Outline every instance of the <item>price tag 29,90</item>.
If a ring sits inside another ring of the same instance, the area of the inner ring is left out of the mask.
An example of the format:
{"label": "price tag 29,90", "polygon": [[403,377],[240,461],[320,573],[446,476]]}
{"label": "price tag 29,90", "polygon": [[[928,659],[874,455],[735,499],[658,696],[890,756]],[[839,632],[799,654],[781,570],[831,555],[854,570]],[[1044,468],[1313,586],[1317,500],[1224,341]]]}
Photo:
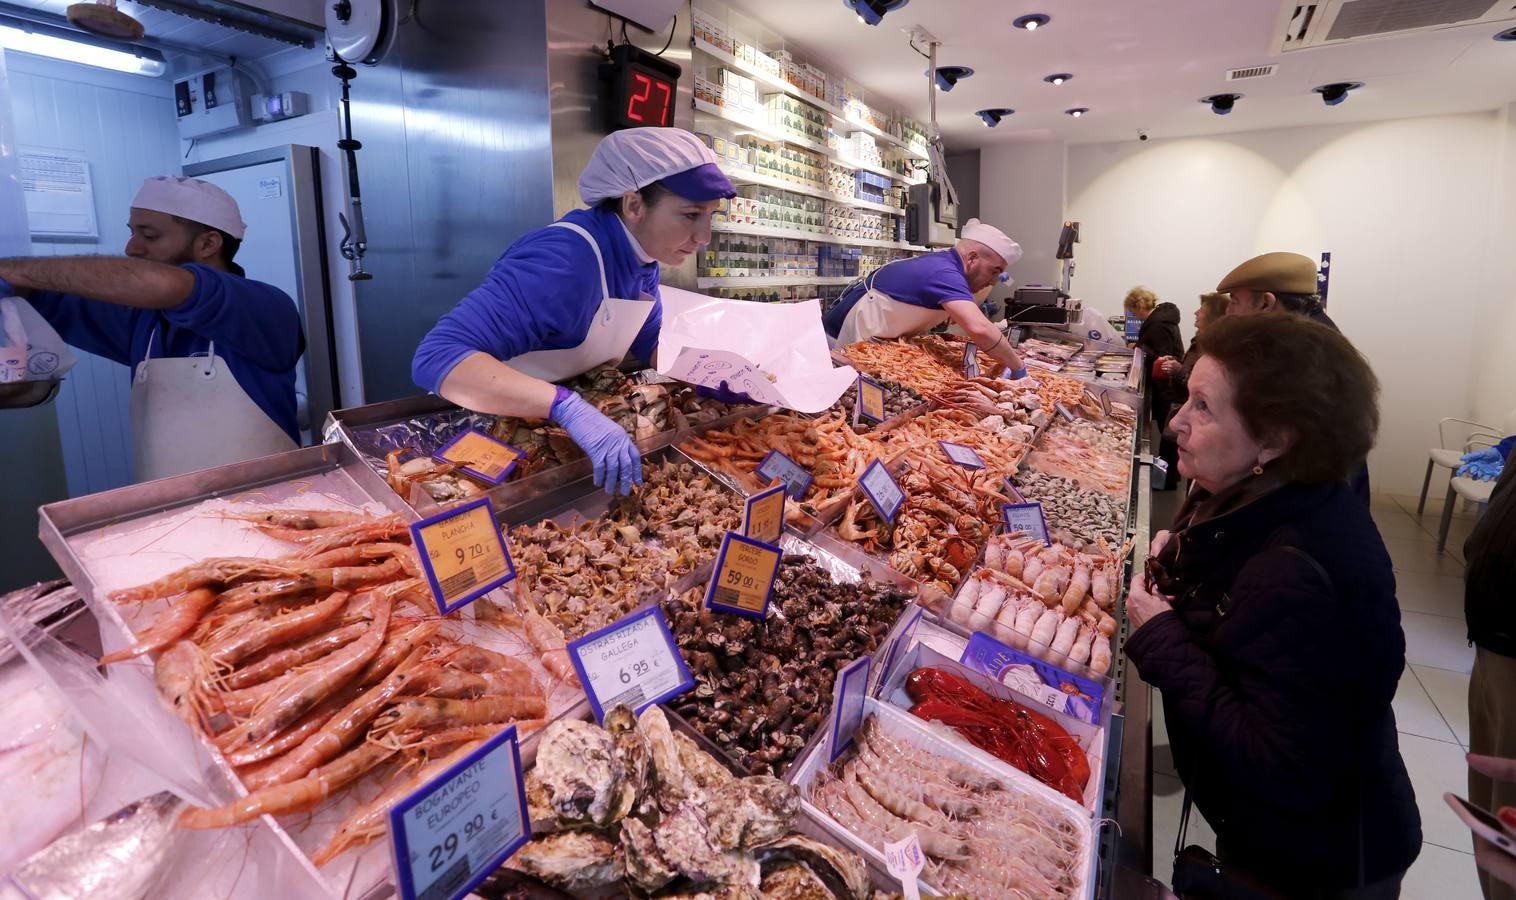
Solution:
{"label": "price tag 29,90", "polygon": [[875,422],[882,422],[886,417],[886,399],[884,387],[864,376],[860,375],[857,384],[857,397],[856,407],[859,417]]}
{"label": "price tag 29,90", "polygon": [[811,486],[814,477],[809,471],[779,450],[770,450],[755,471],[760,482],[766,484],[777,478],[784,483],[788,494],[797,500],[802,499]]}
{"label": "price tag 29,90", "polygon": [[516,727],[511,726],[467,754],[434,779],[398,803],[389,813],[389,829],[402,900],[455,900],[466,895],[531,838]]}
{"label": "price tag 29,90", "polygon": [[723,540],[703,604],[708,608],[760,619],[765,617],[772,594],[782,554],[778,547],[728,531]]}
{"label": "price tag 29,90", "polygon": [[433,457],[445,462],[458,463],[463,471],[494,485],[502,483],[525,454],[518,448],[495,439],[475,429],[469,429],[459,435],[436,452]]}
{"label": "price tag 29,90", "polygon": [[976,469],[984,469],[984,463],[982,459],[974,449],[965,445],[944,441],[938,441],[947,457],[954,463],[965,468]]}
{"label": "price tag 29,90", "polygon": [[919,889],[917,879],[925,864],[925,859],[916,833],[912,831],[905,839],[892,843],[886,843],[884,848],[888,872],[901,881],[903,896],[909,900],[919,900]]}
{"label": "price tag 29,90", "polygon": [[606,712],[620,705],[629,706],[635,715],[650,705],[662,702],[692,688],[694,681],[678,650],[665,619],[657,606],[651,606],[568,644],[568,653],[598,720],[603,722]]}
{"label": "price tag 29,90", "polygon": [[786,496],[785,486],[780,484],[749,497],[745,505],[742,532],[744,536],[769,544],[777,544],[781,536],[785,520]]}
{"label": "price tag 29,90", "polygon": [[966,342],[963,359],[963,371],[964,377],[970,379],[978,377],[981,373],[977,359],[978,348],[974,342]]}
{"label": "price tag 29,90", "polygon": [[874,459],[859,480],[859,485],[880,516],[892,523],[905,499],[904,493],[892,476],[880,461]]}
{"label": "price tag 29,90", "polygon": [[1020,532],[1043,541],[1046,546],[1051,544],[1041,503],[1033,502],[1029,503],[1008,504],[1001,507],[1003,516],[1008,532]]}
{"label": "price tag 29,90", "polygon": [[444,615],[512,580],[516,572],[487,496],[474,501],[412,524],[410,530],[439,609]]}

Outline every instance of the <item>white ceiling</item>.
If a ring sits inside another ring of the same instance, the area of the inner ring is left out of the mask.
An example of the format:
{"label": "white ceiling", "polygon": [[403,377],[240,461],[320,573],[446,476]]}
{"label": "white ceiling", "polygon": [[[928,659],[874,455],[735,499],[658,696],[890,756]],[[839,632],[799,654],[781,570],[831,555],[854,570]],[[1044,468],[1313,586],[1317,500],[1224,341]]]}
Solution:
{"label": "white ceiling", "polygon": [[[943,41],[938,64],[973,67],[975,75],[938,97],[938,120],[950,150],[1025,140],[1106,141],[1136,138],[1139,130],[1170,137],[1491,109],[1516,100],[1516,45],[1490,39],[1506,25],[1478,25],[1281,54],[1275,51],[1285,22],[1286,4],[1259,0],[1011,0],[913,0],[875,27],[864,26],[840,0],[735,0],[732,5],[784,37],[793,53],[861,84],[878,103],[926,120],[925,61],[908,47],[906,31],[919,24]],[[1367,86],[1336,107],[1326,107],[1310,88],[1333,81],[1364,81]],[[1229,116],[1216,116],[1198,99],[1224,90],[1245,94]],[[1277,63],[1273,77],[1229,84],[1224,80],[1227,69]],[[1015,17],[1036,11],[1052,15],[1052,24],[1029,33],[1010,26]],[[1006,106],[1018,111],[993,129],[984,127],[974,110]],[[1057,88],[1042,81],[1044,75],[1071,72],[1075,79]],[[1062,112],[1077,106],[1091,111],[1077,120]]]}

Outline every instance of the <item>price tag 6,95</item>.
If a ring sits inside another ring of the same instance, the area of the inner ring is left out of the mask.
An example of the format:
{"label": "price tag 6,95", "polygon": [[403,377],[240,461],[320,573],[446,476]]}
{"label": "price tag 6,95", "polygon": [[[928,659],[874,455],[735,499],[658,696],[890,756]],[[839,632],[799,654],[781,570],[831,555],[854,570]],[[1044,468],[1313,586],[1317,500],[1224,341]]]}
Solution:
{"label": "price tag 6,95", "polygon": [[860,416],[874,422],[882,422],[886,417],[886,400],[884,387],[864,376],[860,375],[857,384],[857,408]]}
{"label": "price tag 6,95", "polygon": [[733,532],[727,532],[717,557],[714,572],[708,584],[704,605],[708,608],[758,619],[764,619],[770,601],[782,554],[778,547],[748,538]]}
{"label": "price tag 6,95", "polygon": [[458,463],[463,471],[494,485],[501,484],[525,454],[520,449],[497,440],[475,429],[465,431],[436,452],[433,457],[444,462]]}
{"label": "price tag 6,95", "polygon": [[858,481],[865,494],[880,516],[889,522],[893,522],[905,498],[904,492],[881,462],[874,459]]}
{"label": "price tag 6,95", "polygon": [[409,527],[440,612],[445,615],[515,578],[515,570],[488,498],[482,498],[413,524]]}
{"label": "price tag 6,95", "polygon": [[760,482],[766,484],[777,478],[784,482],[788,495],[798,500],[802,499],[810,487],[813,480],[812,474],[797,462],[778,450],[770,450],[755,470]]}
{"label": "price tag 6,95", "polygon": [[455,900],[466,895],[531,838],[516,727],[511,726],[467,754],[393,808],[388,817],[397,880],[403,900]]}
{"label": "price tag 6,95", "polygon": [[678,650],[665,619],[657,606],[651,606],[568,644],[569,655],[598,720],[603,722],[606,712],[620,705],[628,706],[635,713],[693,688],[694,681]]}
{"label": "price tag 6,95", "polygon": [[742,531],[744,536],[769,544],[777,544],[782,533],[785,520],[786,494],[785,486],[780,484],[754,495],[746,500]]}
{"label": "price tag 6,95", "polygon": [[1036,502],[1003,505],[1001,509],[1008,532],[1021,532],[1041,541],[1051,546],[1042,505]]}

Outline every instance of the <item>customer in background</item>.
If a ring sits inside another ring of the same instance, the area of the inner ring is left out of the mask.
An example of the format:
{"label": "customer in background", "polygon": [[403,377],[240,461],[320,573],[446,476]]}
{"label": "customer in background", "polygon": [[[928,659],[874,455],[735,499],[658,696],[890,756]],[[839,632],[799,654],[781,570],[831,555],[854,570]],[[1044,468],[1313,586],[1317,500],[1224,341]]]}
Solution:
{"label": "customer in background", "polygon": [[[1200,295],[1200,301],[1193,318],[1195,333],[1181,361],[1171,356],[1162,357],[1154,372],[1161,372],[1170,393],[1170,411],[1178,411],[1188,399],[1187,381],[1189,369],[1198,358],[1200,336],[1209,325],[1226,315],[1229,298],[1225,293],[1214,292]],[[1177,466],[1177,443],[1173,432],[1168,422],[1164,422],[1160,443],[1160,457],[1167,463],[1169,471],[1169,484],[1176,484],[1179,478]]]}
{"label": "customer in background", "polygon": [[1208,325],[1189,379],[1189,399],[1173,419],[1181,470],[1194,484],[1172,528],[1154,538],[1147,578],[1135,578],[1126,603],[1133,633],[1125,648],[1144,680],[1160,690],[1176,765],[1187,793],[1215,830],[1223,882],[1206,888],[1192,880],[1196,867],[1176,867],[1176,890],[1190,897],[1274,895],[1302,898],[1394,898],[1423,840],[1414,793],[1401,755],[1391,705],[1406,658],[1390,558],[1367,509],[1345,482],[1373,445],[1379,421],[1376,379],[1363,357],[1340,335],[1302,317],[1275,313],[1243,318],[1227,317]]}
{"label": "customer in background", "polygon": [[[1470,743],[1472,753],[1516,758],[1516,590],[1511,586],[1516,585],[1516,467],[1507,460],[1485,511],[1465,544],[1465,614],[1469,638],[1477,650],[1469,685]],[[1469,773],[1469,801],[1493,813],[1501,807],[1516,807],[1516,764],[1512,765],[1511,777],[1501,781],[1471,767]],[[1516,900],[1516,888],[1481,871],[1481,882],[1486,900]],[[1479,847],[1484,853],[1499,855],[1500,851],[1488,846]]]}
{"label": "customer in background", "polygon": [[1184,347],[1179,328],[1180,312],[1174,303],[1160,302],[1152,291],[1140,286],[1132,288],[1125,297],[1123,305],[1125,312],[1142,320],[1135,346],[1143,351],[1144,358],[1152,370],[1152,419],[1160,426],[1167,421],[1170,405],[1170,394],[1165,377],[1156,363],[1164,357],[1179,357],[1184,353]]}

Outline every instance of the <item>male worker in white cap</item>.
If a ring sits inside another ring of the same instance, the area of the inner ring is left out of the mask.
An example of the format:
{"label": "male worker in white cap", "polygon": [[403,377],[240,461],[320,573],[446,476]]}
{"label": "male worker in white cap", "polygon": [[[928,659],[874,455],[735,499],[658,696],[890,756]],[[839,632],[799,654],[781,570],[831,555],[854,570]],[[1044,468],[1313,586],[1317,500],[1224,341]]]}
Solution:
{"label": "male worker in white cap", "polygon": [[249,279],[233,260],[246,230],[235,200],[220,187],[194,178],[163,176],[147,179],[132,203],[125,257],[43,257],[0,260],[0,296],[21,295],[73,346],[129,366],[132,370],[131,411],[134,440],[134,470],[138,480],[150,480],[297,448],[295,366],[305,347],[299,315],[292,298],[273,286]]}
{"label": "male worker in white cap", "polygon": [[996,283],[1007,269],[1022,257],[1021,247],[998,229],[971,218],[962,228],[959,240],[953,248],[890,263],[850,284],[822,320],[829,335],[844,345],[876,337],[889,338],[921,333],[951,320],[981,349],[1006,367],[1015,380],[1028,376],[1022,360],[997,327],[984,315],[974,295]]}

